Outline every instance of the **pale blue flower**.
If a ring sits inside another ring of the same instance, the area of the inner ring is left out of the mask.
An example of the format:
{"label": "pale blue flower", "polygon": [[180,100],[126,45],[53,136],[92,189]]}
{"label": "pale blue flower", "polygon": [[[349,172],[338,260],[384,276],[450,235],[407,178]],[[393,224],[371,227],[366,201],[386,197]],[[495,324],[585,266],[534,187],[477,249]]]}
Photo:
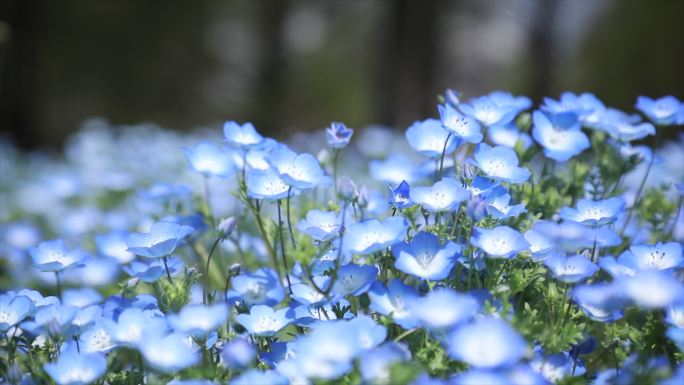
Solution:
{"label": "pale blue flower", "polygon": [[480,143],[483,139],[483,135],[481,131],[481,126],[475,118],[462,114],[450,105],[439,105],[438,108],[440,115],[441,122],[444,128],[451,133],[459,140],[471,143]]}
{"label": "pale blue flower", "polygon": [[480,308],[476,299],[468,294],[463,294],[447,288],[431,291],[424,297],[415,298],[409,301],[407,305],[408,310],[413,317],[423,326],[430,329],[446,329],[462,323],[470,321],[475,315]]}
{"label": "pale blue flower", "polygon": [[81,252],[77,250],[68,251],[64,242],[61,238],[55,240],[42,242],[35,247],[30,248],[29,252],[32,258],[33,266],[42,271],[55,272],[61,271],[68,268],[77,266],[83,262],[86,256]]}
{"label": "pale blue flower", "polygon": [[533,228],[524,233],[524,237],[530,246],[530,250],[533,260],[538,261],[543,261],[550,255],[557,253],[559,251],[559,247],[553,238],[537,230]]}
{"label": "pale blue flower", "polygon": [[255,384],[264,385],[287,385],[289,382],[287,378],[273,370],[265,371],[261,371],[256,369],[252,369],[229,381],[229,385],[257,385]]}
{"label": "pale blue flower", "polygon": [[389,183],[396,185],[404,181],[411,183],[419,179],[420,176],[413,162],[405,156],[400,154],[393,154],[384,160],[371,160],[369,163],[369,170],[372,177],[377,181]]}
{"label": "pale blue flower", "polygon": [[487,195],[486,202],[486,208],[487,214],[496,219],[500,220],[519,216],[521,214],[527,212],[524,203],[514,205],[510,205],[511,200],[511,196],[505,188],[501,187],[492,191]]}
{"label": "pale blue flower", "polygon": [[73,347],[61,352],[56,362],[52,363],[46,363],[44,366],[45,371],[57,385],[78,385],[89,384],[94,382],[104,375],[107,368],[107,361],[104,355],[97,353],[85,354],[78,353],[75,347]]}
{"label": "pale blue flower", "polygon": [[[427,120],[414,122],[406,131],[405,135],[408,142],[413,150],[427,157],[434,158],[439,157],[443,154],[451,154],[457,147],[459,143],[458,139],[452,135],[444,128],[439,120],[433,119],[425,119]],[[449,139],[447,144],[447,137]]]}
{"label": "pale blue flower", "polygon": [[417,320],[411,314],[406,304],[420,297],[415,288],[404,284],[398,279],[391,279],[387,288],[378,281],[374,282],[369,290],[368,295],[371,301],[370,308],[373,311],[387,316],[391,316],[394,322],[406,329],[417,326]]}
{"label": "pale blue flower", "polygon": [[594,123],[599,120],[604,113],[606,107],[597,97],[590,93],[584,93],[577,95],[571,92],[564,92],[558,101],[551,98],[544,98],[544,103],[540,108],[550,114],[574,114],[584,124],[589,124]]}
{"label": "pale blue flower", "polygon": [[612,322],[622,318],[623,314],[621,308],[624,303],[620,290],[616,285],[608,284],[596,284],[592,285],[584,285],[573,288],[571,296],[573,300],[583,311],[589,318],[601,322]]}
{"label": "pale blue flower", "polygon": [[411,197],[412,201],[420,205],[428,211],[433,212],[453,211],[457,210],[461,203],[467,200],[470,196],[470,191],[453,178],[444,178],[430,187],[413,187],[411,191]]}
{"label": "pale blue flower", "polygon": [[[159,280],[165,273],[165,267],[163,263],[158,260],[149,260],[145,261],[132,261],[129,266],[125,266],[121,269],[129,275],[137,278],[144,282],[153,283]],[[184,266],[182,259],[175,257],[167,258],[167,265],[169,270],[169,274],[173,277],[180,275],[183,271]]]}
{"label": "pale blue flower", "polygon": [[135,257],[135,255],[127,250],[126,238],[128,234],[124,231],[113,231],[108,233],[97,235],[95,235],[95,242],[99,253],[105,256],[116,259],[119,263],[123,264],[131,262]]}
{"label": "pale blue flower", "polygon": [[581,130],[576,115],[567,113],[548,115],[540,111],[533,112],[533,125],[532,134],[535,140],[544,148],[544,152],[547,157],[560,162],[564,162],[580,153],[591,146],[588,138]]}
{"label": "pale blue flower", "polygon": [[611,122],[613,123],[603,125],[604,130],[613,138],[622,142],[629,142],[642,139],[650,135],[656,135],[655,127],[650,123],[638,123],[634,124],[627,122]]}
{"label": "pale blue flower", "polygon": [[355,327],[355,336],[358,340],[358,344],[361,349],[366,350],[372,349],[384,342],[387,337],[387,329],[386,327],[375,322],[370,316],[360,314],[348,321],[349,326]]}
{"label": "pale blue flower", "polygon": [[682,124],[679,117],[684,106],[676,97],[670,95],[655,99],[644,96],[639,96],[636,103],[635,107],[645,115],[655,124],[661,126],[676,124]]}
{"label": "pale blue flower", "polygon": [[470,239],[471,244],[482,249],[490,258],[510,258],[521,252],[529,249],[529,244],[519,232],[507,226],[499,226],[491,229],[487,229],[476,227],[473,228],[473,235]]}
{"label": "pale blue flower", "polygon": [[344,123],[338,122],[332,122],[330,126],[326,130],[326,136],[327,142],[329,146],[335,149],[340,149],[346,147],[349,143],[354,131],[353,129],[347,127]]}
{"label": "pale blue flower", "polygon": [[448,336],[448,353],[453,359],[464,362],[476,368],[493,368],[511,366],[518,362],[526,353],[528,349],[526,342],[511,326],[501,319],[485,317],[477,320],[472,323],[457,328]]}
{"label": "pale blue flower", "polygon": [[442,245],[439,240],[439,237],[433,234],[425,232],[420,232],[409,242],[398,243],[392,246],[392,253],[396,259],[395,266],[399,271],[416,276],[423,279],[432,280],[441,280],[447,278],[452,269],[461,250],[461,246],[449,241]]}
{"label": "pale blue flower", "polygon": [[277,273],[273,269],[267,268],[262,268],[252,272],[245,272],[231,279],[231,289],[227,292],[228,301],[233,303],[243,301],[248,305],[255,305],[260,304],[272,306],[281,302],[285,296],[284,289],[278,281]]}
{"label": "pale blue flower", "polygon": [[359,222],[349,225],[343,239],[343,247],[349,252],[360,255],[364,255],[371,254],[377,251],[383,250],[391,246],[396,243],[403,241],[406,237],[406,232],[408,228],[408,222],[402,217],[389,217],[381,221],[374,219]]}
{"label": "pale blue flower", "polygon": [[290,308],[285,308],[274,311],[270,306],[262,305],[255,305],[250,308],[249,314],[237,314],[237,321],[251,334],[259,336],[271,336],[273,335],[294,321],[294,311]]}
{"label": "pale blue flower", "polygon": [[325,174],[318,161],[313,155],[306,153],[298,154],[293,151],[283,144],[278,143],[275,148],[268,157],[269,164],[276,169],[285,183],[293,188],[301,190],[313,188],[317,186],[330,186],[333,180]]}
{"label": "pale blue flower", "polygon": [[482,125],[486,127],[497,125],[505,125],[514,119],[520,109],[515,105],[506,103],[506,100],[499,94],[497,98],[505,103],[499,104],[495,103],[489,96],[483,96],[472,99],[467,103],[463,103],[459,105],[459,109],[466,115],[476,119]]}
{"label": "pale blue flower", "polygon": [[161,221],[152,225],[148,233],[132,233],[127,237],[126,241],[129,251],[143,257],[156,258],[168,257],[181,244],[184,239],[195,230],[189,226],[179,225],[175,223]]}
{"label": "pale blue flower", "polygon": [[251,123],[245,123],[242,125],[233,121],[226,121],[223,127],[224,137],[225,135],[225,141],[234,146],[244,149],[251,148],[261,144],[265,139],[259,134]]}
{"label": "pale blue flower", "polygon": [[533,142],[531,137],[527,133],[520,130],[514,122],[505,125],[488,127],[487,133],[488,137],[493,144],[500,146],[505,146],[511,148],[515,148],[519,141],[522,145],[522,149],[528,149]]}
{"label": "pale blue flower", "polygon": [[337,272],[336,279],[331,290],[334,295],[345,296],[349,295],[354,296],[358,296],[368,291],[371,285],[376,279],[378,272],[378,268],[370,265],[360,265],[349,263],[339,268]]}
{"label": "pale blue flower", "polygon": [[548,381],[555,384],[567,377],[572,377],[580,376],[586,373],[586,369],[580,361],[572,359],[567,352],[563,352],[550,355],[545,355],[539,352],[530,364],[533,370],[539,373]]}
{"label": "pale blue flower", "polygon": [[79,309],[74,306],[55,304],[39,309],[34,315],[34,321],[28,329],[35,331],[37,333],[42,332],[46,332],[51,335],[69,335],[75,326],[72,323],[79,313]]}
{"label": "pale blue flower", "polygon": [[400,362],[411,360],[411,354],[408,348],[397,343],[390,342],[381,346],[366,352],[362,353],[359,360],[361,377],[368,383],[379,384],[387,384],[391,383],[391,367]]}
{"label": "pale blue flower", "polygon": [[22,295],[11,295],[8,293],[0,295],[0,332],[4,333],[9,329],[25,319],[33,311],[34,305],[30,298]]}
{"label": "pale blue flower", "polygon": [[391,195],[391,199],[390,204],[394,207],[398,209],[402,209],[407,208],[413,205],[411,201],[410,192],[410,187],[408,183],[404,179],[398,186],[393,188],[391,185],[389,187]]}
{"label": "pale blue flower", "polygon": [[619,257],[620,264],[624,265],[636,270],[648,270],[652,269],[659,270],[668,270],[678,268],[684,266],[684,258],[682,254],[682,247],[680,243],[674,242],[658,243],[655,245],[633,245]]}
{"label": "pale blue flower", "polygon": [[221,350],[221,361],[223,365],[230,369],[243,369],[249,367],[252,362],[253,362],[257,352],[255,346],[243,338],[235,338],[223,346]]}
{"label": "pale blue flower", "polygon": [[599,270],[599,267],[593,263],[584,255],[577,255],[568,257],[560,254],[556,254],[547,258],[544,263],[551,271],[555,278],[567,283],[575,283],[592,276]]}
{"label": "pale blue flower", "polygon": [[[338,236],[341,229],[341,214],[332,211],[328,212],[314,209],[307,212],[306,217],[299,222],[297,228],[303,233],[308,235],[314,239],[320,241],[326,241],[334,238]],[[347,225],[350,222],[346,222]]]}
{"label": "pale blue flower", "polygon": [[112,337],[111,331],[116,324],[111,320],[106,318],[99,318],[96,322],[83,332],[79,338],[80,342],[79,344],[82,353],[93,353],[97,352],[102,353],[108,353],[117,346],[116,342]]}
{"label": "pale blue flower", "polygon": [[624,276],[617,278],[616,283],[624,293],[632,302],[641,307],[648,309],[661,309],[684,302],[684,285],[670,274],[669,272],[656,270],[646,270],[637,273],[633,276]]}
{"label": "pale blue flower", "polygon": [[189,148],[184,148],[184,152],[187,160],[191,167],[197,172],[206,176],[214,176],[222,178],[228,178],[233,174],[236,168],[231,155],[214,143],[208,142],[202,142],[193,149]]}
{"label": "pale blue flower", "polygon": [[200,363],[200,355],[188,344],[186,336],[178,333],[173,333],[166,336],[153,336],[150,338],[144,338],[139,346],[141,352],[145,360],[152,368],[165,373],[171,373],[194,366]]}
{"label": "pale blue flower", "polygon": [[159,339],[168,329],[166,318],[159,316],[154,310],[145,310],[135,307],[131,307],[122,311],[118,317],[116,324],[112,327],[111,331],[112,339],[125,346],[137,347],[146,339]]}
{"label": "pale blue flower", "polygon": [[496,105],[501,107],[506,106],[510,106],[516,110],[516,114],[525,110],[529,109],[532,105],[532,101],[529,97],[523,96],[515,96],[509,92],[503,91],[493,91],[488,95],[491,101],[495,103]]}
{"label": "pale blue flower", "polygon": [[516,184],[522,183],[529,179],[530,175],[530,171],[525,168],[518,166],[519,162],[516,153],[510,148],[502,146],[491,147],[485,143],[480,143],[477,147],[474,156],[474,164],[487,176],[493,179]]}
{"label": "pale blue flower", "polygon": [[216,330],[226,322],[228,317],[228,307],[224,304],[220,303],[208,306],[197,304],[190,304],[183,307],[178,315],[172,314],[167,317],[169,324],[175,331],[192,335],[196,337],[201,337],[205,336],[209,333]]}
{"label": "pale blue flower", "polygon": [[582,199],[577,202],[577,208],[563,207],[559,212],[560,217],[564,220],[590,226],[600,226],[614,222],[624,210],[625,202],[622,197],[615,197],[596,201],[589,199]]}
{"label": "pale blue flower", "polygon": [[256,199],[277,200],[286,198],[288,194],[295,195],[297,191],[295,190],[291,190],[291,186],[287,184],[275,168],[270,168],[266,170],[251,169],[246,174],[247,193],[248,197]]}

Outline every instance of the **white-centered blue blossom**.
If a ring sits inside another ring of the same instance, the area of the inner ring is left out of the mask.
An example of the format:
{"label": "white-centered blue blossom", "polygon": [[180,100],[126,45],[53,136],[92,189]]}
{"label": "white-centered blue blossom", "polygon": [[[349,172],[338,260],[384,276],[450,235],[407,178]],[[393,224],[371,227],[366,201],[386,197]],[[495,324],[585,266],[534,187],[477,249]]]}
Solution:
{"label": "white-centered blue blossom", "polygon": [[342,244],[344,249],[353,254],[364,255],[371,254],[377,251],[383,250],[391,246],[396,243],[403,241],[406,237],[406,232],[408,228],[408,223],[404,217],[389,217],[381,221],[375,219],[371,219],[351,224],[347,227],[347,231],[344,236]]}
{"label": "white-centered blue blossom", "polygon": [[395,267],[402,272],[416,276],[423,279],[432,280],[441,280],[447,278],[455,263],[458,256],[462,250],[461,246],[451,241],[441,244],[438,236],[427,232],[420,232],[408,242],[398,243],[392,246],[392,253],[395,258]]}
{"label": "white-centered blue blossom", "polygon": [[407,304],[408,310],[413,317],[423,326],[430,329],[446,329],[462,323],[467,322],[473,318],[479,309],[478,301],[469,294],[463,294],[447,288],[435,290],[429,293],[424,297],[413,298]]}
{"label": "white-centered blue blossom", "polygon": [[384,160],[371,160],[368,165],[370,174],[375,180],[396,185],[400,184],[403,180],[412,183],[419,179],[420,175],[414,163],[408,158],[401,154],[392,154]]}
{"label": "white-centered blue blossom", "polygon": [[36,247],[28,249],[32,259],[33,266],[42,271],[55,272],[61,271],[68,268],[77,266],[82,263],[85,258],[85,254],[77,250],[68,250],[63,240],[58,239],[39,243]]}
{"label": "white-centered blue blossom", "polygon": [[168,329],[167,321],[165,317],[161,317],[155,312],[151,310],[146,310],[134,307],[130,307],[122,311],[118,318],[116,323],[111,329],[112,338],[120,344],[132,347],[137,347],[146,339],[155,339],[165,334]]}
{"label": "white-centered blue blossom", "polygon": [[607,199],[595,201],[590,199],[582,199],[577,202],[576,208],[566,207],[561,208],[559,212],[560,217],[564,220],[590,226],[600,226],[614,222],[624,210],[625,202],[622,197],[613,197]]}
{"label": "white-centered blue blossom", "polygon": [[206,176],[213,176],[223,178],[228,178],[235,172],[235,166],[232,155],[228,153],[216,144],[209,142],[201,142],[194,149],[188,148],[184,148],[184,152],[187,160],[191,168],[197,172]]}
{"label": "white-centered blue blossom", "polygon": [[518,362],[526,354],[528,347],[525,341],[511,326],[501,319],[486,317],[477,320],[472,323],[457,328],[448,336],[448,352],[451,358],[464,362],[476,368],[494,368],[511,366]]}
{"label": "white-centered blue blossom", "polygon": [[521,252],[529,249],[529,244],[520,232],[508,226],[500,226],[490,229],[473,227],[473,236],[469,239],[472,245],[478,247],[484,251],[488,257],[495,258],[510,258]]}
{"label": "white-centered blue blossom", "polygon": [[200,357],[199,353],[193,350],[187,341],[187,336],[179,333],[173,333],[165,336],[157,336],[155,335],[150,338],[144,338],[140,344],[139,348],[146,362],[153,368],[164,373],[171,373],[194,366],[200,362]]}
{"label": "white-centered blue blossom", "polygon": [[192,335],[196,337],[203,337],[219,328],[227,321],[228,315],[228,307],[224,304],[219,303],[212,305],[190,304],[183,307],[179,313],[167,316],[169,324],[175,331]]}
{"label": "white-centered blue blossom", "polygon": [[619,277],[616,281],[620,288],[629,299],[638,306],[648,309],[663,309],[673,305],[680,304],[684,301],[684,284],[683,284],[666,271],[652,270],[638,272],[633,276],[625,276]]}
{"label": "white-centered blue blossom", "polygon": [[28,297],[21,295],[10,295],[10,293],[6,293],[1,295],[0,296],[0,332],[4,333],[9,329],[25,319],[32,312],[34,305],[32,301]]}
{"label": "white-centered blue blossom", "polygon": [[246,177],[247,193],[248,197],[256,199],[274,200],[283,199],[289,195],[294,195],[298,192],[295,190],[291,190],[291,186],[287,184],[275,168],[272,167],[265,170],[254,169],[250,170],[246,173]]}
{"label": "white-centered blue blossom", "polygon": [[407,304],[420,296],[416,289],[403,283],[398,279],[392,279],[386,288],[382,283],[375,281],[368,292],[368,295],[371,301],[370,308],[373,311],[387,316],[391,316],[394,322],[406,329],[417,326],[417,319],[413,317]]}
{"label": "white-centered blue blossom", "polygon": [[434,158],[439,157],[443,154],[451,154],[457,147],[459,143],[458,139],[449,133],[442,125],[441,121],[434,119],[426,119],[426,120],[414,122],[405,132],[405,136],[409,144],[413,150],[427,157]]}
{"label": "white-centered blue blossom", "polygon": [[624,304],[625,300],[618,286],[611,284],[594,284],[592,285],[582,285],[574,287],[571,295],[573,300],[589,318],[601,322],[612,322],[622,318],[623,312],[621,308]]}
{"label": "white-centered blue blossom", "polygon": [[256,305],[260,304],[272,306],[276,305],[285,298],[285,294],[284,289],[278,281],[278,275],[273,269],[267,268],[262,268],[252,272],[245,272],[231,279],[231,287],[227,294],[228,301],[232,303],[243,301],[248,305]]}
{"label": "white-centered blue blossom", "polygon": [[571,113],[564,113],[548,115],[540,111],[533,112],[533,123],[532,136],[543,148],[546,156],[558,162],[564,162],[577,155],[591,146],[588,137],[581,131],[579,123],[575,114]]}
{"label": "white-centered blue blossom", "polygon": [[523,167],[518,166],[519,162],[516,153],[510,148],[503,146],[492,147],[483,142],[478,145],[474,155],[474,164],[487,176],[493,179],[510,183],[517,184],[522,183],[529,179],[530,175],[530,171]]}
{"label": "white-centered blue blossom", "polygon": [[481,126],[475,118],[463,114],[450,105],[439,105],[438,108],[440,115],[442,126],[459,140],[471,143],[480,143],[483,139],[483,135],[481,131]]}
{"label": "white-centered blue blossom", "polygon": [[265,140],[256,130],[252,123],[247,122],[241,125],[239,123],[232,121],[226,121],[223,127],[224,136],[226,142],[233,146],[245,149],[252,148],[261,144]]}
{"label": "white-centered blue blossom", "polygon": [[569,283],[575,283],[592,276],[599,270],[599,267],[593,263],[584,255],[566,256],[559,254],[548,257],[545,261],[544,264],[549,268],[556,279]]}
{"label": "white-centered blue blossom", "polygon": [[505,188],[499,187],[487,194],[486,203],[486,208],[487,214],[496,219],[500,220],[518,216],[523,213],[527,212],[524,203],[515,205],[511,205],[511,196]]}
{"label": "white-centered blue blossom", "polygon": [[46,363],[44,366],[45,371],[57,385],[78,385],[89,384],[94,382],[104,375],[107,368],[107,361],[104,355],[97,353],[79,353],[74,346],[61,352],[56,362]]}
{"label": "white-centered blue blossom", "polygon": [[515,148],[520,141],[523,149],[528,149],[533,142],[531,137],[525,132],[521,131],[515,123],[513,122],[506,125],[488,127],[487,134],[490,141],[495,145],[504,146],[511,148]]}
{"label": "white-centered blue blossom", "polygon": [[368,291],[371,285],[376,279],[378,272],[378,268],[370,265],[358,265],[353,263],[349,263],[339,268],[337,272],[335,281],[331,290],[332,293],[339,296],[345,296],[349,295],[354,296],[358,296]]}
{"label": "white-centered blue blossom", "polygon": [[108,233],[95,236],[95,242],[99,253],[105,256],[116,259],[118,262],[123,264],[131,262],[135,257],[135,255],[127,250],[126,238],[128,234],[124,231],[113,231]]}
{"label": "white-centered blue blossom", "polygon": [[269,156],[268,159],[269,164],[278,171],[282,179],[287,185],[300,190],[309,189],[318,186],[330,186],[332,182],[331,178],[325,174],[318,161],[313,155],[306,153],[298,154],[293,151],[283,144],[278,143]]}
{"label": "white-centered blue blossom", "polygon": [[500,101],[504,101],[504,103],[498,104],[488,96],[483,96],[472,99],[467,103],[461,103],[458,108],[466,115],[476,119],[482,125],[486,127],[497,125],[505,125],[514,119],[519,110],[519,108],[513,104],[508,104],[509,100],[505,100],[500,94],[496,97]]}
{"label": "white-centered blue blossom", "polygon": [[255,305],[250,308],[249,314],[237,314],[237,321],[251,334],[259,336],[271,336],[273,335],[294,321],[294,311],[290,308],[283,308],[278,310],[274,310],[270,306],[262,305]]}
{"label": "white-centered blue blossom", "polygon": [[430,212],[434,212],[453,211],[457,210],[461,203],[467,200],[470,196],[470,191],[453,178],[444,178],[429,187],[420,186],[411,188],[411,200],[420,205]]}
{"label": "white-centered blue blossom", "polygon": [[143,257],[156,258],[168,257],[181,244],[184,239],[194,231],[192,227],[169,222],[160,221],[153,224],[148,233],[130,233],[126,240],[129,251]]}
{"label": "white-centered blue blossom", "polygon": [[354,130],[347,127],[344,123],[338,122],[332,122],[330,126],[326,130],[326,139],[329,146],[335,149],[340,149],[346,147],[349,143],[353,134]]}
{"label": "white-centered blue blossom", "polygon": [[620,264],[624,265],[637,270],[668,270],[678,268],[684,266],[684,258],[682,254],[682,244],[675,242],[669,242],[667,243],[658,243],[655,245],[632,245],[629,250],[620,255],[619,260]]}
{"label": "white-centered blue blossom", "polygon": [[[338,236],[341,229],[342,221],[341,214],[332,211],[328,212],[314,209],[307,212],[306,217],[299,222],[297,228],[303,233],[308,235],[314,239],[320,241],[326,241],[334,238]],[[345,224],[346,225],[350,225],[349,217]]]}
{"label": "white-centered blue blossom", "polygon": [[228,368],[238,370],[246,368],[252,363],[256,356],[257,351],[254,345],[244,338],[235,338],[223,346],[221,352],[221,363]]}
{"label": "white-centered blue blossom", "polygon": [[390,342],[369,351],[363,352],[359,359],[360,364],[359,368],[362,379],[368,383],[379,384],[390,384],[392,379],[391,376],[391,370],[392,366],[400,362],[411,360],[411,354],[409,349],[405,346],[394,342]]}
{"label": "white-centered blue blossom", "polygon": [[390,185],[389,188],[391,196],[390,204],[397,209],[402,209],[407,208],[413,205],[413,203],[411,200],[410,190],[410,186],[404,179],[398,186],[394,187]]}
{"label": "white-centered blue blossom", "polygon": [[635,107],[645,115],[655,124],[658,125],[663,126],[675,124],[684,124],[684,116],[681,111],[684,110],[684,104],[675,97],[670,95],[655,99],[644,96],[638,96]]}
{"label": "white-centered blue blossom", "polygon": [[114,321],[106,318],[100,318],[86,330],[81,335],[79,338],[80,343],[79,344],[82,353],[93,353],[97,352],[102,353],[108,353],[117,346],[116,342],[112,337],[112,330],[115,325]]}

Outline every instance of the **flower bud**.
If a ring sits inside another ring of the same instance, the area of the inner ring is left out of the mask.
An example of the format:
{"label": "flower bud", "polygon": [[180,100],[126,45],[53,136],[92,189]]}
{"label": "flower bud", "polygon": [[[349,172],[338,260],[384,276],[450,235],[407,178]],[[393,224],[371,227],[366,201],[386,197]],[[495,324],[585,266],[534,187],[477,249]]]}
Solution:
{"label": "flower bud", "polygon": [[217,227],[217,230],[221,238],[227,238],[231,236],[235,230],[237,225],[237,221],[236,221],[235,217],[229,217],[221,220]]}

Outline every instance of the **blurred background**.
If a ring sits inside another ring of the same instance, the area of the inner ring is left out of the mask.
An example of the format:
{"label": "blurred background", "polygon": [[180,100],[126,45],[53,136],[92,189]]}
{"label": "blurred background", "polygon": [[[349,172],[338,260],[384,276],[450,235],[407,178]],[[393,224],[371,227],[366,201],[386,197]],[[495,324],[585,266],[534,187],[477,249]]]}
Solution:
{"label": "blurred background", "polygon": [[336,119],[356,128],[375,123],[404,129],[414,120],[436,115],[436,96],[449,86],[473,97],[499,88],[532,97],[537,103],[544,96],[557,97],[564,90],[595,92],[607,105],[631,110],[637,95],[684,97],[684,0],[638,1],[598,0],[390,1],[62,1],[0,0],[0,130],[19,146],[29,149],[60,146],[88,117],[103,116],[114,124],[130,124],[150,121],[171,129],[190,130],[200,127],[218,128],[224,120],[252,121],[262,132],[281,139],[293,131],[318,130]]}

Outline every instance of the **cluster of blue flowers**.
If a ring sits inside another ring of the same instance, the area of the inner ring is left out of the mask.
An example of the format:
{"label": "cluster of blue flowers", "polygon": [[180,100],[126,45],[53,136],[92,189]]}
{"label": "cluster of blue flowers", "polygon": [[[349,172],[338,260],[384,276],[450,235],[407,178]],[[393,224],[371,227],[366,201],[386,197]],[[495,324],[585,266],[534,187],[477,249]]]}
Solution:
{"label": "cluster of blue flowers", "polygon": [[261,135],[251,123],[225,122],[222,141],[205,139],[213,133],[183,136],[148,127],[123,128],[116,137],[101,120],[94,120],[68,145],[65,161],[40,154],[22,154],[2,142],[3,206],[0,245],[2,259],[0,307],[0,382],[15,384],[319,384],[330,383],[367,384],[679,384],[684,382],[684,169],[684,135],[663,145],[662,136],[676,137],[673,126],[684,125],[684,104],[670,95],[656,100],[639,96],[634,115],[606,106],[592,94],[563,93],[559,100],[548,98],[535,110],[527,97],[498,92],[468,100],[448,89],[438,107],[439,118],[415,122],[401,136],[378,127],[355,131],[342,123],[332,123],[323,133],[295,136],[289,145]]}

